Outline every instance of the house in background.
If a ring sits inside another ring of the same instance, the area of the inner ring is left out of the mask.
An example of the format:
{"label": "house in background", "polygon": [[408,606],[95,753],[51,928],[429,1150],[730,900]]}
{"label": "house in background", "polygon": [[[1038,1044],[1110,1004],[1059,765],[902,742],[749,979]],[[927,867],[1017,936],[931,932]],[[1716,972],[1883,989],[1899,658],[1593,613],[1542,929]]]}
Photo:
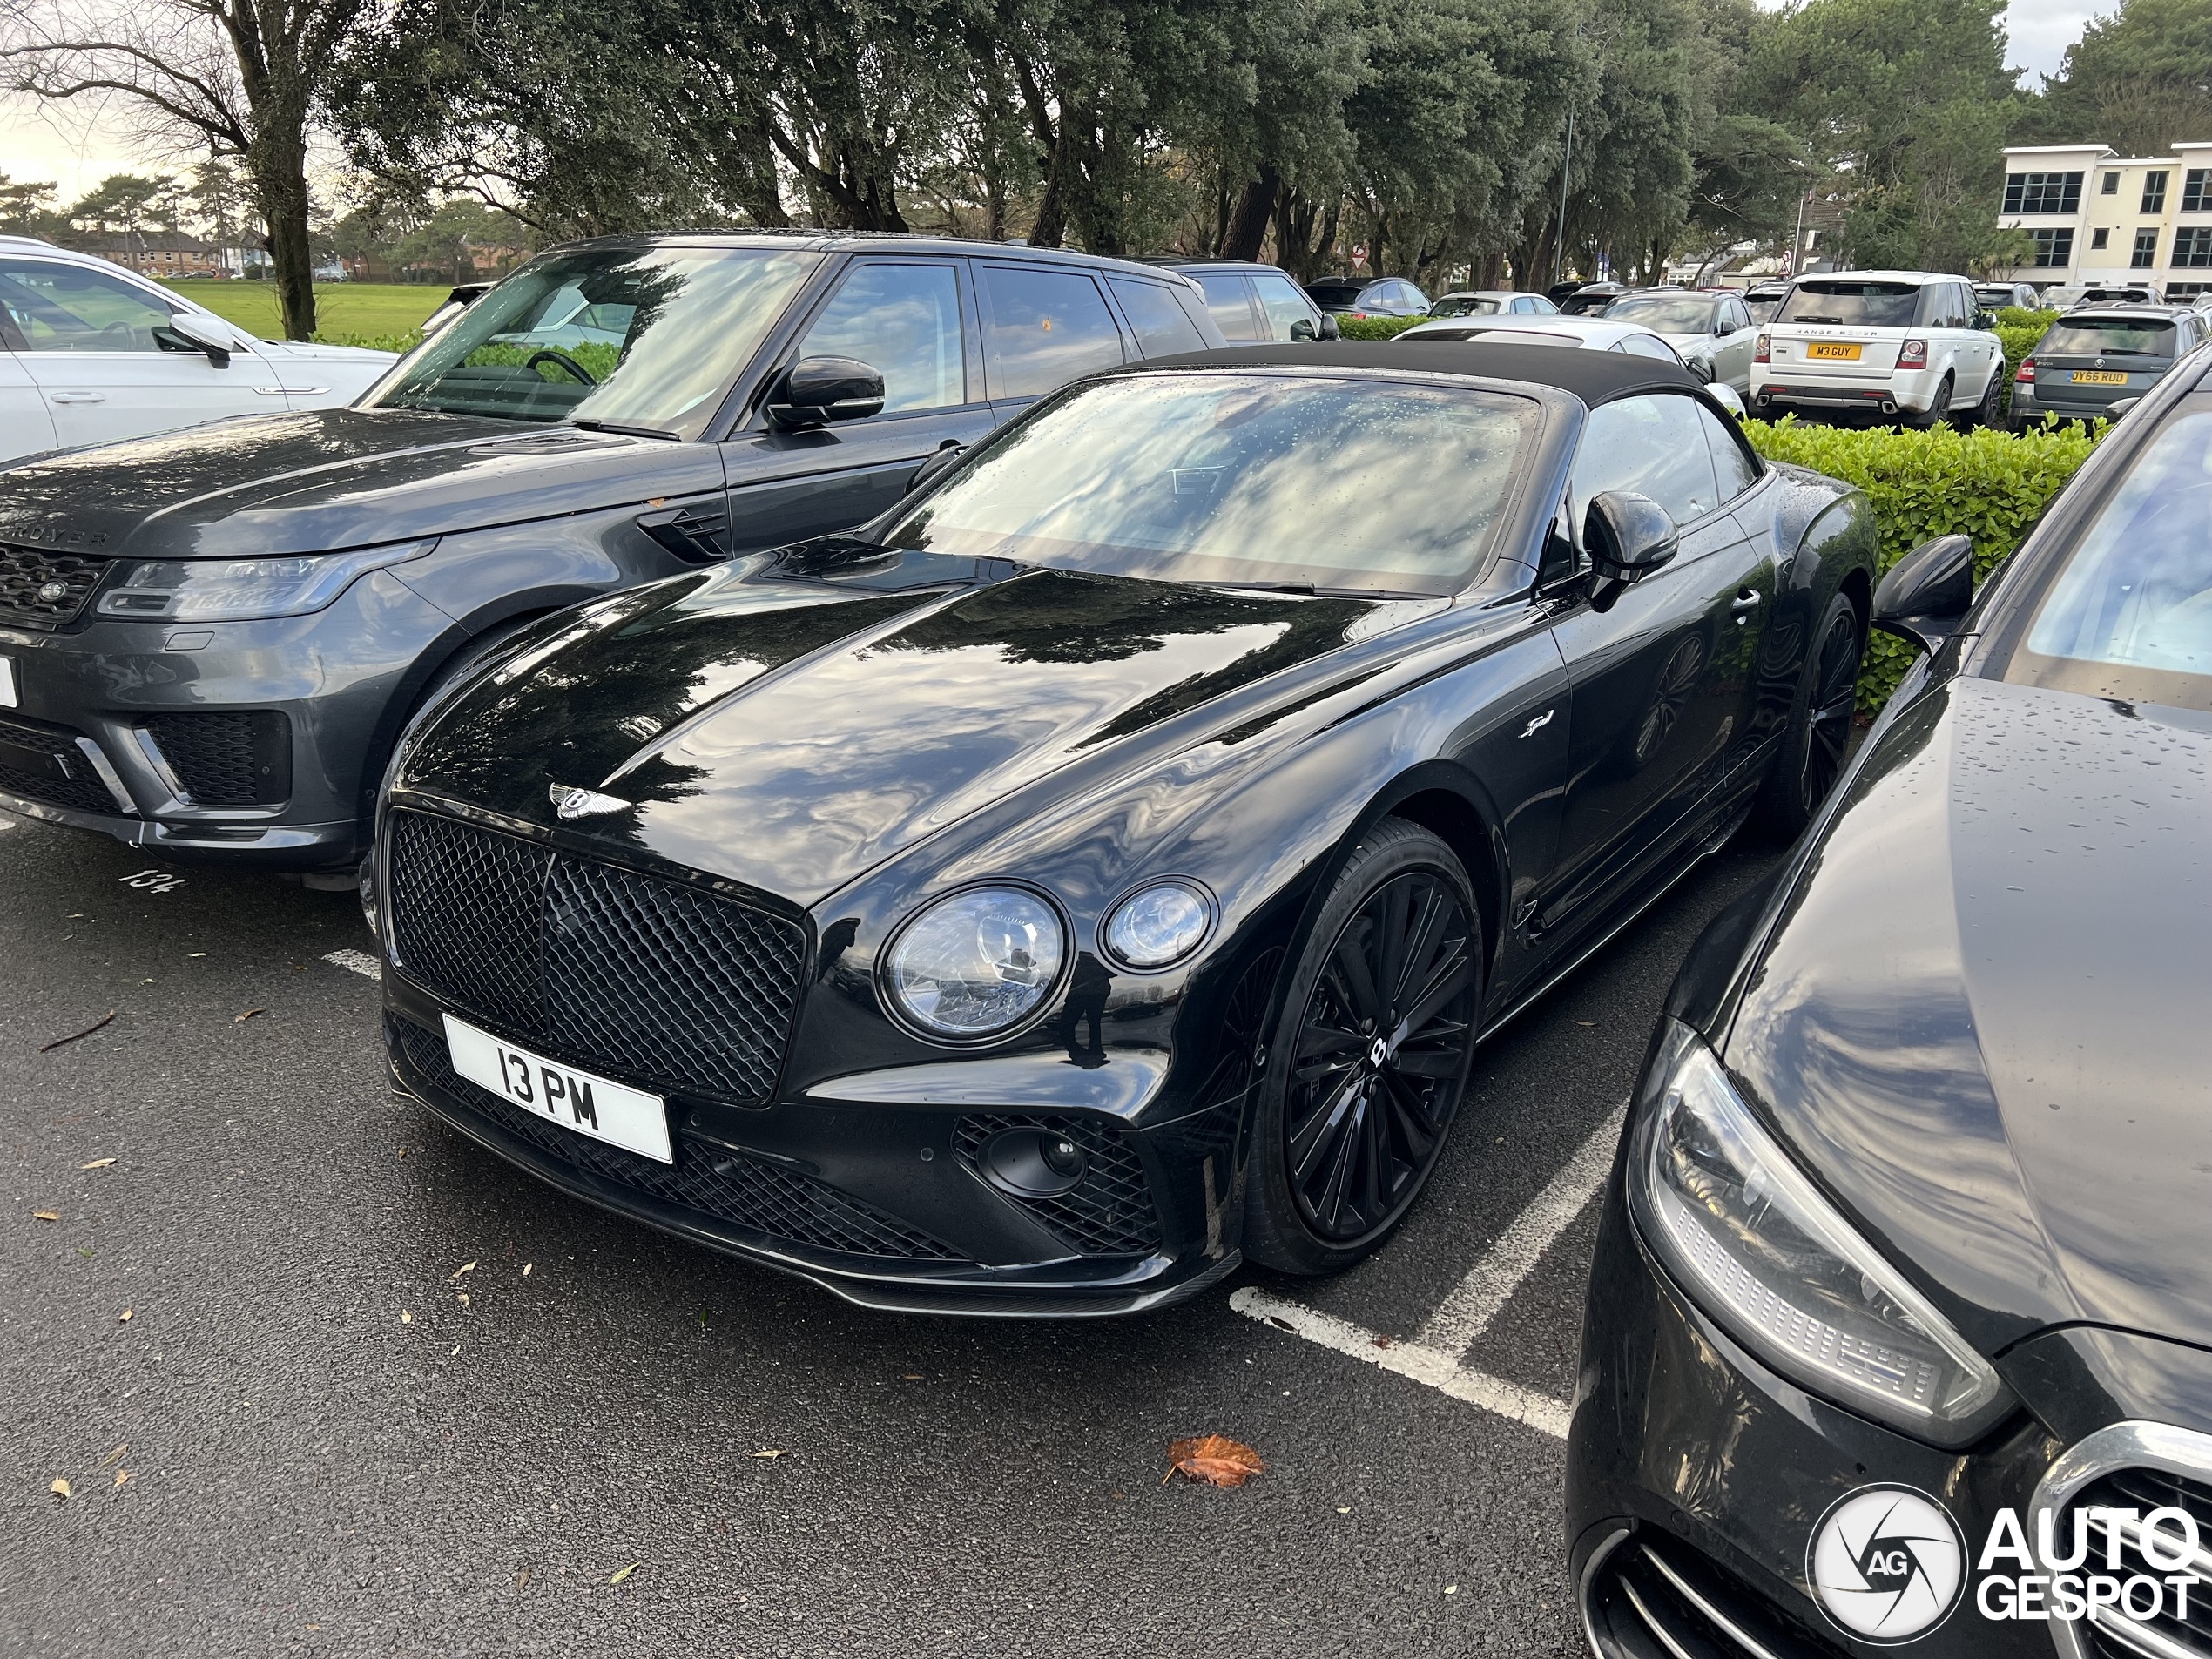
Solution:
{"label": "house in background", "polygon": [[2000,226],[2027,231],[2035,243],[2032,262],[2003,274],[2010,280],[2049,286],[2150,281],[2169,300],[2187,302],[2212,287],[2212,142],[2176,143],[2166,158],[2124,158],[2102,144],[2009,147]]}

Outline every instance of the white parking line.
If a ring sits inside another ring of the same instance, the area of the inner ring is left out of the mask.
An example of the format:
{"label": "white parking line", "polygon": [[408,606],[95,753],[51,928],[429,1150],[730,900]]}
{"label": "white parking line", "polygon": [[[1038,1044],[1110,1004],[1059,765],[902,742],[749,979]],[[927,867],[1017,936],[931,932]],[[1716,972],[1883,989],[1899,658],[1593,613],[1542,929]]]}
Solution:
{"label": "white parking line", "polygon": [[1628,1103],[1622,1103],[1597,1127],[1531,1204],[1514,1219],[1433,1312],[1414,1340],[1457,1358],[1463,1356],[1506,1305],[1545,1251],[1572,1223],[1606,1181],[1624,1121]]}
{"label": "white parking line", "polygon": [[322,960],[334,966],[351,971],[372,981],[381,982],[381,972],[379,959],[356,949],[342,948],[326,954]]}
{"label": "white parking line", "polygon": [[1439,1305],[1414,1339],[1401,1342],[1250,1285],[1232,1292],[1229,1305],[1242,1314],[1562,1439],[1567,1433],[1571,1407],[1561,1400],[1466,1366],[1463,1357],[1512,1298],[1543,1255],[1599,1190],[1607,1178],[1628,1108],[1625,1102],[1608,1114],[1529,1205],[1511,1223]]}
{"label": "white parking line", "polygon": [[1570,1407],[1538,1392],[1460,1366],[1453,1356],[1415,1342],[1398,1341],[1250,1285],[1233,1291],[1229,1304],[1236,1311],[1359,1360],[1407,1378],[1562,1440],[1567,1433]]}

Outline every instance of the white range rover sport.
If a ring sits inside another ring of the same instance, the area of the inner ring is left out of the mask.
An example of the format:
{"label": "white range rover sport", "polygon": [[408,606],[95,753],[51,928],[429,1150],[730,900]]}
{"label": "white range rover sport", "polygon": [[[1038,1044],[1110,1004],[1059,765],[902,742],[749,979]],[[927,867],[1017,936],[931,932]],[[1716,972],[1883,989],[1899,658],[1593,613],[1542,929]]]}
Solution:
{"label": "white range rover sport", "polygon": [[1750,379],[1753,413],[1776,418],[1792,410],[1852,411],[1927,425],[1948,415],[1959,427],[1996,423],[2005,360],[1992,314],[1980,310],[1966,278],[1924,273],[1877,271],[1811,275],[1796,281],[1757,343]]}

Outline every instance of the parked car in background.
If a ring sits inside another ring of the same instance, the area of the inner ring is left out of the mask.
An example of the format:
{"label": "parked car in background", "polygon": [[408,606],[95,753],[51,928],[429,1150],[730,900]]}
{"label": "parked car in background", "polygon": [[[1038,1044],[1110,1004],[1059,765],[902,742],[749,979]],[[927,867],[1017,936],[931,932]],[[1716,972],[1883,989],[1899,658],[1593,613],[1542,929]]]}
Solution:
{"label": "parked car in background", "polygon": [[2212,894],[2212,565],[2204,556],[2212,427],[2202,356],[2169,377],[2097,448],[1979,596],[1966,536],[1945,536],[1898,563],[1874,597],[1876,624],[1925,650],[1778,879],[1722,914],[1689,954],[1654,1038],[1601,1211],[1565,1483],[1571,1575],[1596,1656],[2056,1655],[2182,1659],[2206,1652],[2201,1531],[2212,1510],[2212,1215],[2203,1199],[2212,1158],[2212,1028],[2202,1012]]}
{"label": "parked car in background", "polygon": [[2162,303],[2162,295],[2157,286],[2146,281],[2114,284],[2054,286],[2041,291],[2041,308],[2065,310],[2083,304],[2099,305],[2114,303],[2149,304]]}
{"label": "parked car in background", "polygon": [[26,237],[0,236],[0,462],[57,448],[73,448],[151,435],[233,415],[335,407],[360,395],[398,361],[396,354],[348,347],[260,340],[165,287],[106,260]]}
{"label": "parked car in background", "polygon": [[1565,347],[1630,354],[1679,365],[1683,359],[1665,338],[1646,327],[1605,318],[1558,314],[1544,316],[1501,316],[1458,318],[1420,322],[1395,338],[1405,342],[1473,341],[1493,345]]}
{"label": "parked car in background", "polygon": [[1429,301],[1424,292],[1413,282],[1399,278],[1330,277],[1308,285],[1305,290],[1314,304],[1325,312],[1353,318],[1421,316],[1427,313]]}
{"label": "parked car in background", "polygon": [[1784,280],[1757,283],[1746,288],[1741,295],[1753,323],[1762,325],[1770,320],[1789,291],[1789,283]]}
{"label": "parked car in background", "polygon": [[1427,315],[1439,319],[1468,316],[1557,314],[1558,307],[1544,295],[1514,291],[1453,291],[1433,301]]}
{"label": "parked car in background", "polygon": [[1145,260],[1144,263],[1179,273],[1197,282],[1223,338],[1233,344],[1270,341],[1332,340],[1340,337],[1339,327],[1332,314],[1320,309],[1281,268],[1256,262],[1161,257]]}
{"label": "parked car in background", "polygon": [[2012,307],[2033,310],[2043,308],[2045,302],[2033,284],[2020,283],[1979,283],[1973,285],[1973,293],[1978,303],[1985,310],[1995,312]]}
{"label": "parked car in background", "polygon": [[1547,292],[1565,315],[1593,315],[1602,313],[1606,306],[1629,291],[1623,284],[1609,281],[1591,281],[1557,286]]}
{"label": "parked car in background", "polygon": [[2178,360],[2203,343],[2211,317],[2184,307],[2083,306],[2070,309],[2047,329],[2014,373],[2010,419],[2015,430],[2042,422],[2047,417],[2085,420],[2107,415],[2115,401],[2136,400],[2167,374]]}
{"label": "parked car in background", "polygon": [[826,234],[628,236],[544,253],[469,307],[353,407],[250,420],[16,464],[0,482],[0,805],[183,858],[239,861],[324,875],[354,869],[369,840],[373,793],[397,732],[439,688],[534,617],[597,595],[864,521],[902,497],[926,462],[948,459],[1070,378],[1143,358],[1222,344],[1196,285],[1177,273],[1084,255],[963,241]]}
{"label": "parked car in background", "polygon": [[1865,498],[1828,478],[1764,467],[1702,385],[1672,362],[1615,354],[1394,342],[1224,350],[1085,381],[981,444],[931,486],[862,529],[615,596],[546,623],[412,729],[393,767],[379,850],[387,1042],[395,1084],[462,1132],[563,1191],[882,1307],[979,1314],[1126,1313],[1194,1293],[1249,1258],[1298,1275],[1339,1271],[1375,1249],[1409,1212],[1462,1111],[1480,1039],[1620,928],[1751,811],[1783,836],[1807,823],[1833,773],[1821,723],[1856,676],[1877,540]]}
{"label": "parked car in background", "polygon": [[1741,297],[1726,292],[1659,288],[1627,293],[1609,303],[1600,314],[1604,320],[1634,324],[1662,335],[1692,370],[1707,370],[1704,378],[1730,386],[1741,397],[1748,396],[1752,357],[1758,333]]}
{"label": "parked car in background", "polygon": [[1927,273],[1876,271],[1811,275],[1796,282],[1773,320],[1762,330],[1754,356],[1750,401],[1755,414],[1777,416],[1796,410],[1905,419],[1923,427],[1948,417],[1961,427],[1995,422],[2003,388],[2004,355],[1991,314],[1980,309],[1966,278]]}

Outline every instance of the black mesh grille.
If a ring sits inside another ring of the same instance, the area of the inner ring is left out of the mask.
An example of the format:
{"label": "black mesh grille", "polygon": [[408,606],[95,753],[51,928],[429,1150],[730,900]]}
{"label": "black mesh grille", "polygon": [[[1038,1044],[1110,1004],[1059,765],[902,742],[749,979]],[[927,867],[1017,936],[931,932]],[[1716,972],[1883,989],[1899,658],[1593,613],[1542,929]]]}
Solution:
{"label": "black mesh grille", "polygon": [[671,1137],[677,1162],[668,1166],[555,1126],[457,1076],[442,1036],[403,1019],[390,1019],[387,1035],[413,1081],[427,1085],[451,1103],[474,1112],[532,1145],[581,1170],[773,1239],[861,1257],[912,1261],[961,1260],[956,1251],[859,1200],[804,1175],[725,1150],[679,1133]]}
{"label": "black mesh grille", "polygon": [[403,812],[391,819],[390,883],[396,955],[408,974],[459,1006],[592,1069],[747,1103],[764,1103],[772,1093],[795,1006],[805,938],[799,927],[738,904],[443,819]]}
{"label": "black mesh grille", "polygon": [[0,544],[0,620],[41,629],[54,629],[77,618],[111,562],[106,558]]}
{"label": "black mesh grille", "polygon": [[1137,1150],[1116,1126],[1097,1120],[1056,1115],[974,1114],[961,1117],[954,1136],[958,1155],[971,1170],[978,1169],[981,1148],[994,1135],[1007,1130],[1032,1129],[1074,1141],[1087,1156],[1082,1178],[1072,1190],[1054,1197],[1013,1197],[1082,1255],[1147,1255],[1160,1245],[1160,1229]]}
{"label": "black mesh grille", "polygon": [[[2157,1581],[2179,1570],[2154,1564],[2144,1554],[2135,1527],[2123,1525],[2116,1540],[2109,1535],[2110,1518],[2090,1515],[2078,1524],[2072,1516],[2100,1507],[2133,1511],[2141,1516],[2160,1507],[2179,1507],[2195,1520],[2201,1538],[2212,1537],[2212,1483],[2156,1468],[2131,1467],[2099,1478],[2074,1497],[2069,1514],[2057,1521],[2056,1547],[2063,1556],[2074,1550],[2076,1524],[2082,1525],[2095,1570],[2114,1574],[2122,1580],[2141,1574]],[[2186,1616],[2175,1616],[2173,1595],[2162,1596],[2157,1613],[2142,1620],[2124,1618],[2112,1609],[2101,1608],[2090,1628],[2092,1651],[2117,1659],[2135,1659],[2145,1652],[2185,1652],[2212,1656],[2212,1609],[2198,1587],[2186,1597]],[[2162,1522],[2154,1547],[2168,1561],[2176,1554],[2182,1537],[2175,1525]],[[2117,1547],[2118,1567],[2112,1567],[2109,1551]],[[2135,1635],[2140,1629],[2152,1633],[2148,1642]]]}
{"label": "black mesh grille", "polygon": [[203,806],[280,805],[291,793],[290,720],[282,711],[225,711],[150,715],[142,723],[192,802]]}
{"label": "black mesh grille", "polygon": [[111,815],[123,810],[76,742],[76,734],[61,729],[0,718],[0,791],[46,804]]}

